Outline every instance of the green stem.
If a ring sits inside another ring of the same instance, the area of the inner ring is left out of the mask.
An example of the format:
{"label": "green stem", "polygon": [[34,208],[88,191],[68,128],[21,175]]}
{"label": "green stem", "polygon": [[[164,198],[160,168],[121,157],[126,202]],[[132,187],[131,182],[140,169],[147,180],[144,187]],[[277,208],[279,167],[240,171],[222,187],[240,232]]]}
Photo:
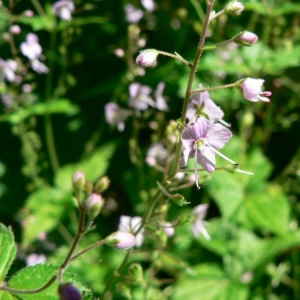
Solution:
{"label": "green stem", "polygon": [[45,10],[44,12],[43,8],[39,2],[40,1],[35,0],[31,0],[32,3],[35,8],[39,14],[39,15],[44,16],[45,14]]}
{"label": "green stem", "polygon": [[57,276],[56,275],[52,277],[46,284],[39,288],[30,290],[31,289],[17,289],[13,288],[3,285],[0,286],[0,290],[2,290],[8,292],[12,294],[33,294],[41,292],[51,286],[56,280]]}
{"label": "green stem", "polygon": [[62,282],[62,274],[65,268],[66,268],[70,261],[74,259],[75,258],[72,258],[74,252],[81,238],[86,231],[84,227],[85,219],[85,215],[86,211],[85,206],[81,206],[80,208],[79,206],[80,212],[80,218],[77,232],[75,238],[67,256],[64,261],[61,265],[59,269],[58,276],[58,281],[61,282]]}
{"label": "green stem", "polygon": [[212,87],[201,88],[192,90],[190,93],[192,94],[190,95],[201,93],[206,91],[210,91],[222,89],[227,88],[236,87],[237,85],[240,81],[233,83],[220,86]]}
{"label": "green stem", "polygon": [[[54,139],[53,128],[50,113],[46,112],[44,116],[45,135],[47,147],[52,168],[55,173],[59,170],[60,167],[57,155],[56,150]],[[47,76],[46,78],[45,95],[45,100],[47,104],[51,103],[53,101],[51,96],[52,94],[53,76],[54,56],[54,52],[56,40],[56,33],[55,29],[51,33],[50,48],[50,52],[49,52],[52,57],[50,57],[49,67],[50,71]]]}
{"label": "green stem", "polygon": [[158,54],[171,57],[180,61],[187,65],[188,67],[192,68],[192,64],[180,56],[179,55],[175,55],[171,53],[158,50],[158,52],[157,50]]}

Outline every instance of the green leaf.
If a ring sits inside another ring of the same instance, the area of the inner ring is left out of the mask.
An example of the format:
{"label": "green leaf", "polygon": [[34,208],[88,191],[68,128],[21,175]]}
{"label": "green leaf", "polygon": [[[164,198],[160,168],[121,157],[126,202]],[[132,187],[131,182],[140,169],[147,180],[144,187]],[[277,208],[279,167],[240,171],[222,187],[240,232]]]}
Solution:
{"label": "green leaf", "polygon": [[7,293],[9,292],[0,291],[0,300],[13,300],[18,299],[17,297],[12,295],[13,294]]}
{"label": "green leaf", "polygon": [[209,300],[226,299],[237,299],[241,300],[246,299],[249,293],[248,288],[240,283],[239,282],[231,281],[218,266],[211,264],[205,264],[196,266],[195,270],[197,274],[196,276],[186,276],[180,280],[175,284],[174,289],[172,296],[172,300],[193,299],[200,299],[199,297],[201,294],[201,299]]}
{"label": "green leaf", "polygon": [[14,236],[11,229],[4,226],[4,225],[0,223],[0,276],[0,280],[3,281],[8,272],[9,269],[15,257],[17,249],[15,244],[14,241]]}
{"label": "green leaf", "polygon": [[267,229],[271,232],[280,235],[284,235],[290,232],[289,227],[290,220],[289,217],[290,213],[290,209],[288,201],[280,186],[275,184],[270,184],[262,189],[250,194],[246,196],[245,200],[245,204],[246,213],[250,222],[256,227]]}
{"label": "green leaf", "polygon": [[8,115],[2,115],[0,121],[7,121],[13,124],[18,124],[22,122],[29,117],[35,115],[55,114],[63,113],[67,115],[73,115],[78,113],[78,107],[70,102],[68,99],[56,99],[49,103],[38,103],[29,107],[21,109],[15,112]]}
{"label": "green leaf", "polygon": [[[23,269],[18,272],[9,280],[8,285],[10,287],[18,289],[35,289],[39,288],[43,286],[55,275],[57,275],[58,267],[53,265],[45,264],[40,264],[28,267]],[[48,300],[57,300],[58,298],[57,290],[58,286],[58,281],[56,280],[52,285],[43,291],[39,293],[31,294],[18,294],[19,299],[26,300],[41,300],[39,299]],[[84,291],[86,295],[84,299],[90,299],[90,291],[82,287],[79,283],[74,283],[80,290]],[[64,278],[65,282],[69,281],[73,281],[73,275],[64,272]]]}
{"label": "green leaf", "polygon": [[72,190],[72,178],[76,171],[81,171],[85,173],[88,180],[91,181],[95,181],[100,177],[105,174],[106,171],[109,164],[109,161],[113,154],[117,146],[116,142],[105,144],[105,145],[95,150],[95,152],[87,159],[77,164],[67,165],[60,169],[55,178],[55,184],[65,190],[70,191]]}
{"label": "green leaf", "polygon": [[25,246],[29,245],[38,237],[41,232],[48,232],[58,225],[61,219],[64,212],[71,208],[71,193],[67,194],[64,190],[57,188],[46,187],[35,192],[30,195],[26,202],[27,213],[25,221],[23,242]]}

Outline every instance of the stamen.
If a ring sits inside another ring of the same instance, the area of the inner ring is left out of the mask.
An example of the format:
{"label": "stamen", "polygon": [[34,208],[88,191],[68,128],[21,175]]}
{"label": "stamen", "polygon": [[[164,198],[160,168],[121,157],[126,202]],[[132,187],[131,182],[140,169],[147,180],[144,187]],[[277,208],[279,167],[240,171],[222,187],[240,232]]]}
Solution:
{"label": "stamen", "polygon": [[250,175],[254,175],[255,173],[247,171],[246,171],[239,169],[235,169],[236,172],[245,174]]}
{"label": "stamen", "polygon": [[206,145],[209,147],[216,153],[223,158],[236,166],[240,165],[239,164],[235,162],[221,153],[217,150],[207,143]]}
{"label": "stamen", "polygon": [[200,189],[198,181],[199,176],[198,175],[198,166],[197,168],[198,164],[197,159],[198,153],[197,148],[196,146],[195,153],[195,160],[194,164],[195,162],[194,168],[195,172],[195,176],[196,186],[198,190]]}

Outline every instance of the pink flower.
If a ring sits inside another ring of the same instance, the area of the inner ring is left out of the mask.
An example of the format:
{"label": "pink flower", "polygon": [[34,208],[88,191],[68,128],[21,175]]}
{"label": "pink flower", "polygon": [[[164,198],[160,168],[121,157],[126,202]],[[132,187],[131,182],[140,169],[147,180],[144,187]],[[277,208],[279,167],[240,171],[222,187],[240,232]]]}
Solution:
{"label": "pink flower", "polygon": [[[210,98],[209,93],[207,91],[197,94],[195,94],[191,100],[188,106],[186,115],[187,119],[191,122],[195,122],[198,118],[198,117],[203,116],[207,118],[209,120],[213,122],[217,122],[223,118],[224,117],[224,113],[221,109],[221,108],[216,105]],[[199,88],[203,87],[200,83]]]}
{"label": "pink flower", "polygon": [[138,23],[140,20],[144,15],[143,11],[135,6],[131,4],[127,4],[125,7],[125,11],[126,19],[128,23]]}
{"label": "pink flower", "polygon": [[105,105],[105,114],[106,120],[109,125],[116,126],[120,132],[124,130],[125,126],[125,122],[131,113],[129,110],[121,108],[115,103],[110,102]]}
{"label": "pink flower", "polygon": [[9,59],[6,61],[0,58],[0,78],[1,80],[5,80],[5,79],[10,82],[12,82],[16,81],[17,77],[15,73],[15,72],[17,69],[17,62],[13,60]]}
{"label": "pink flower", "polygon": [[129,89],[130,98],[129,101],[128,106],[137,110],[135,111],[142,111],[147,110],[149,105],[153,107],[157,107],[155,101],[148,95],[150,95],[152,91],[151,87],[144,85],[135,82],[135,83],[130,84]]}
{"label": "pink flower", "polygon": [[151,12],[155,10],[156,6],[156,3],[152,0],[141,0],[141,3],[145,9]]}
{"label": "pink flower", "polygon": [[73,1],[69,0],[60,0],[62,1],[58,1],[53,4],[52,9],[53,13],[61,18],[61,19],[69,21],[72,19],[72,13],[75,9],[75,5],[74,5]]}
{"label": "pink flower", "polygon": [[200,164],[205,170],[212,173],[215,169],[216,160],[215,159],[215,153],[216,153],[232,163],[235,164],[234,162],[217,151],[217,149],[223,148],[226,143],[232,138],[232,134],[227,128],[222,125],[218,123],[213,123],[203,117],[200,117],[195,124],[186,128],[182,133],[183,153],[183,157],[181,162],[181,166],[186,166],[189,158],[195,158],[195,171],[196,185],[199,189],[198,180],[198,169],[197,164]]}
{"label": "pink flower", "polygon": [[262,79],[258,79],[248,78],[242,82],[240,86],[242,89],[244,97],[248,100],[254,102],[261,101],[266,102],[270,102],[270,99],[266,97],[268,97],[272,95],[273,94],[269,91],[262,92],[261,90],[262,84],[263,86],[264,80]]}

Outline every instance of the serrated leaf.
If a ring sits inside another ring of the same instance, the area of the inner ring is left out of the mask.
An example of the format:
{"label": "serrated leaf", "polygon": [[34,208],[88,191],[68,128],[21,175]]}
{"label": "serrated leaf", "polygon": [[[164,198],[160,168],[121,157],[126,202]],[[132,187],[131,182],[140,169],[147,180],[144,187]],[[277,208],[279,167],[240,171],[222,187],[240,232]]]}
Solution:
{"label": "serrated leaf", "polygon": [[41,232],[48,232],[58,225],[61,219],[63,214],[68,208],[72,207],[71,197],[71,193],[67,194],[63,189],[47,187],[42,189],[38,190],[30,195],[26,202],[26,208],[28,209],[27,216],[24,223],[24,235],[23,242],[26,247],[35,240]]}
{"label": "serrated leaf", "polygon": [[289,219],[290,209],[288,201],[282,190],[280,186],[273,184],[274,185],[269,184],[268,186],[260,190],[247,196],[245,200],[246,205],[245,206],[247,216],[251,223],[256,227],[267,229],[271,232],[281,235],[286,235],[289,231]]}
{"label": "serrated leaf", "polygon": [[87,159],[77,164],[67,165],[60,169],[55,178],[55,184],[65,190],[70,191],[72,190],[72,179],[75,172],[80,170],[85,173],[89,181],[93,181],[97,180],[100,176],[104,175],[106,171],[109,164],[109,161],[113,154],[117,146],[115,142],[113,143],[109,143],[95,150],[93,154]]}
{"label": "serrated leaf", "polygon": [[12,232],[11,228],[7,228],[7,227],[0,223],[0,280],[2,281],[4,280],[13,261],[15,257],[17,249],[14,240],[14,236]]}
{"label": "serrated leaf", "polygon": [[[53,265],[45,264],[39,264],[37,265],[28,267],[21,270],[14,275],[8,282],[8,286],[18,289],[35,289],[39,288],[43,286],[55,275],[57,275],[58,267]],[[43,291],[39,293],[31,294],[18,294],[19,299],[26,300],[41,300],[39,299],[48,300],[57,300],[58,298],[57,290],[58,286],[58,281],[56,280],[52,285]],[[85,291],[86,296],[84,299],[90,298],[90,291],[84,288],[80,284],[76,283],[74,284],[83,291]],[[73,281],[73,275],[64,272],[64,282]]]}

